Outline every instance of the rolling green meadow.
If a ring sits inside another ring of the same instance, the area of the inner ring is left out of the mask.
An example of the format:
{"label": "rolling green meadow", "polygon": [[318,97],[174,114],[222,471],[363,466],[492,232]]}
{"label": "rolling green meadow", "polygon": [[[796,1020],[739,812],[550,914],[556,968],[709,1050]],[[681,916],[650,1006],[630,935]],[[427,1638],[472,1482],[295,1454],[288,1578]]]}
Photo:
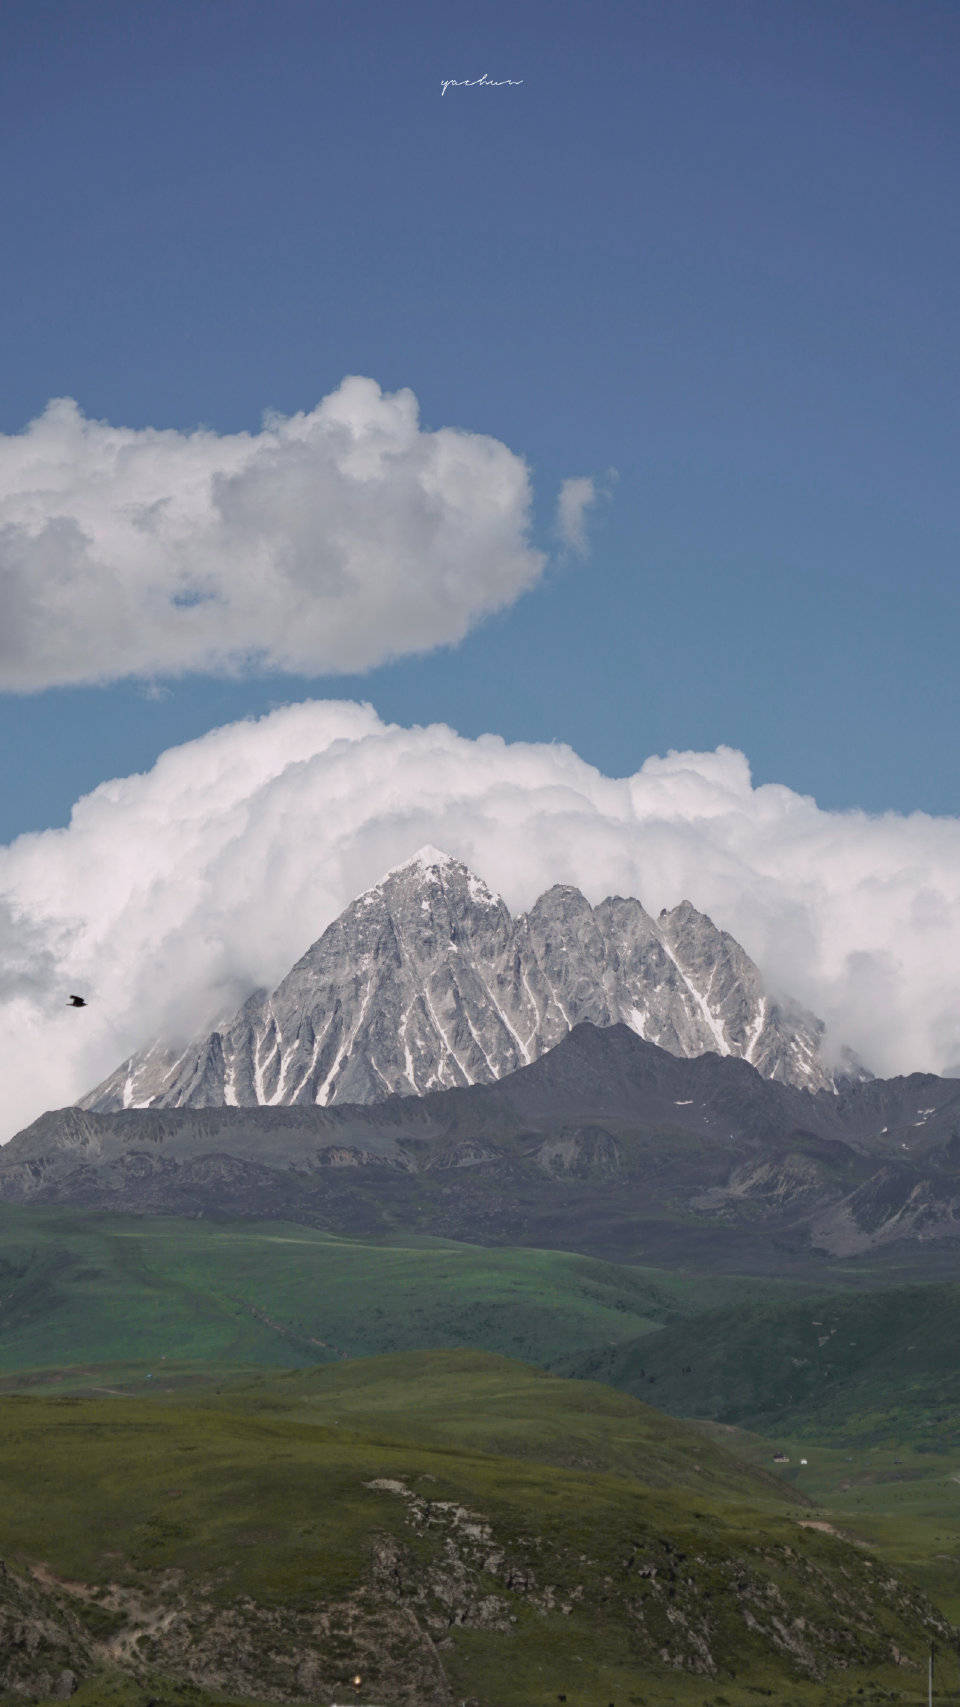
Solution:
{"label": "rolling green meadow", "polygon": [[758,1287],[735,1302],[673,1320],[669,1333],[603,1347],[583,1358],[576,1353],[562,1362],[563,1369],[634,1392],[666,1410],[773,1433],[784,1430],[870,1446],[912,1441],[920,1451],[960,1449],[960,1285],[936,1282],[829,1292],[811,1288],[774,1298]]}
{"label": "rolling green meadow", "polygon": [[0,1205],[0,1700],[52,1700],[68,1673],[77,1707],[357,1701],[385,1707],[549,1707],[738,1707],[926,1700],[925,1657],[935,1642],[938,1699],[960,1699],[952,1629],[960,1620],[960,1405],[950,1351],[960,1290],[948,1284],[832,1288],[629,1267],[556,1251],[493,1249],[428,1238],[354,1240],[283,1224],[135,1217]]}
{"label": "rolling green meadow", "polygon": [[344,1238],[296,1225],[122,1216],[0,1205],[0,1374],[71,1365],[173,1360],[203,1367],[288,1366],[411,1349],[468,1345],[547,1365],[557,1358],[635,1338],[721,1297],[737,1298],[751,1290],[749,1281],[698,1279],[602,1262],[564,1252],[488,1248],[417,1236],[376,1240]]}
{"label": "rolling green meadow", "polygon": [[[357,1616],[371,1553],[387,1559],[396,1594],[444,1631],[439,1649],[449,1698],[511,1703],[696,1702],[715,1700],[846,1701],[848,1679],[789,1677],[761,1617],[745,1624],[741,1607],[790,1609],[792,1619],[855,1665],[859,1687],[912,1699],[888,1642],[922,1656],[927,1630],[920,1597],[898,1590],[876,1611],[872,1564],[855,1548],[804,1524],[809,1508],[788,1488],[688,1429],[607,1388],[561,1380],[492,1356],[462,1353],[405,1354],[353,1368],[344,1364],[238,1383],[187,1399],[6,1395],[0,1403],[4,1445],[0,1499],[4,1557],[16,1570],[37,1563],[101,1667],[75,1699],[95,1701],[135,1641],[137,1676],[114,1685],[133,1699],[177,1699],[168,1686],[189,1641],[193,1691],[215,1675],[227,1699],[258,1699],[241,1686],[255,1680],[268,1698],[296,1686],[296,1660],[315,1642],[314,1608],[332,1603],[341,1615],[322,1683],[342,1691],[355,1665],[370,1682],[373,1700],[444,1700],[427,1657],[405,1648],[374,1614]],[[714,1672],[690,1675],[707,1603]],[[233,1653],[238,1606],[247,1610],[242,1661]]]}

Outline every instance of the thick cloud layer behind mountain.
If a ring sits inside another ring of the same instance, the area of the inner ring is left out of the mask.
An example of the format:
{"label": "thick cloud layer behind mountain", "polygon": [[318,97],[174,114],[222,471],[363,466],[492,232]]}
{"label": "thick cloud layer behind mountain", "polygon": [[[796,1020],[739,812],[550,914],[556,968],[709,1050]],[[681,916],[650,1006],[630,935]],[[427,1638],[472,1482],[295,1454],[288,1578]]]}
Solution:
{"label": "thick cloud layer behind mountain", "polygon": [[[946,1067],[960,1056],[960,820],[825,812],[783,786],[752,787],[747,760],[730,749],[649,759],[633,777],[612,781],[560,745],[509,745],[495,735],[467,741],[444,726],[408,729],[383,724],[370,707],[344,702],[308,702],[223,728],[164,754],[151,772],[105,783],[77,804],[69,829],[21,837],[0,856],[0,1075],[4,1138],[43,1109],[71,1102],[159,1030],[182,1038],[234,1007],[253,986],[273,984],[351,898],[428,841],[463,859],[519,910],[555,881],[577,884],[594,903],[610,893],[637,894],[653,912],[687,897],[740,940],[775,988],[792,992],[828,1020],[835,1043],[849,1042],[878,1073]],[[89,997],[89,1008],[74,1012],[63,1005],[72,990]]]}
{"label": "thick cloud layer behind mountain", "polygon": [[[249,667],[313,674],[362,670],[393,657],[460,640],[483,615],[509,605],[538,580],[546,559],[528,543],[530,484],[525,462],[494,438],[448,428],[427,432],[419,426],[416,398],[408,389],[386,396],[374,381],[353,376],[309,413],[268,417],[260,434],[116,428],[84,417],[69,398],[55,402],[20,435],[0,435],[0,590],[4,614],[0,643],[0,688],[17,690],[195,671],[236,672]],[[585,496],[570,512],[581,540]]]}

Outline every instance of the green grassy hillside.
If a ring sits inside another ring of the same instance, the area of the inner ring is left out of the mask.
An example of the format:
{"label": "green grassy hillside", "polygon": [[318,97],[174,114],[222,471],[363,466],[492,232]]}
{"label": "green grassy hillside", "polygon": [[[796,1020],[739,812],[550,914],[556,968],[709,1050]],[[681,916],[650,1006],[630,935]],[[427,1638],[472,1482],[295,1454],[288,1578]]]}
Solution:
{"label": "green grassy hillside", "polygon": [[707,1417],[767,1433],[780,1431],[867,1442],[909,1440],[922,1450],[960,1446],[960,1285],[935,1284],[833,1293],[762,1303],[750,1298],[676,1322],[668,1332],[569,1359],[564,1368],[640,1395],[663,1409],[691,1417]]}
{"label": "green grassy hillside", "polygon": [[391,1440],[486,1453],[635,1478],[649,1488],[685,1489],[723,1498],[773,1499],[776,1503],[806,1501],[767,1469],[713,1444],[630,1396],[595,1383],[565,1380],[503,1358],[465,1350],[378,1358],[226,1383],[215,1396],[204,1392],[201,1403],[231,1409],[239,1403],[247,1414],[283,1416],[320,1426],[358,1429],[372,1436],[385,1432]]}
{"label": "green grassy hillside", "polygon": [[[5,1205],[0,1207],[0,1552],[0,1700],[43,1696],[67,1670],[80,1679],[76,1707],[339,1701],[355,1668],[366,1678],[361,1698],[382,1707],[544,1707],[564,1696],[571,1707],[700,1707],[771,1699],[801,1707],[922,1696],[921,1662],[931,1630],[948,1637],[916,1585],[954,1617],[957,1542],[948,1421],[929,1428],[928,1404],[952,1393],[949,1349],[960,1287],[899,1287],[813,1297],[789,1284],[665,1274],[554,1251],[489,1249],[429,1238],[345,1239],[293,1225],[103,1215]],[[834,1428],[832,1440],[773,1472],[771,1442],[715,1425],[712,1439],[615,1388],[550,1376],[544,1366],[575,1363],[664,1407],[774,1428]],[[903,1477],[886,1442],[895,1407],[939,1454],[913,1451]],[[854,1403],[872,1459],[839,1444]],[[865,1536],[895,1568],[882,1571],[855,1541]],[[895,1383],[912,1346],[912,1383]]]}
{"label": "green grassy hillside", "polygon": [[[0,1550],[9,1570],[0,1580],[0,1677],[29,1685],[29,1663],[50,1679],[65,1660],[81,1682],[75,1703],[211,1700],[345,1701],[354,1669],[364,1678],[361,1699],[391,1707],[507,1707],[752,1704],[764,1698],[799,1707],[883,1699],[920,1700],[925,1642],[949,1633],[921,1596],[858,1549],[805,1524],[807,1511],[696,1433],[632,1400],[477,1354],[425,1353],[266,1378],[191,1400],[15,1396],[0,1397]],[[15,1616],[38,1636],[29,1654],[9,1637]]]}
{"label": "green grassy hillside", "polygon": [[[960,1626],[960,1470],[957,1452],[918,1449],[899,1443],[796,1438],[787,1432],[764,1438],[727,1425],[706,1422],[696,1425],[708,1438],[730,1450],[739,1459],[776,1474],[815,1503],[815,1517],[874,1546],[893,1570],[920,1582],[954,1627]],[[782,1454],[785,1462],[773,1463],[774,1449]],[[960,1680],[951,1657],[952,1675]]]}
{"label": "green grassy hillside", "polygon": [[704,1282],[553,1251],[491,1249],[428,1238],[353,1240],[294,1225],[124,1216],[0,1205],[0,1373],[77,1364],[192,1362],[205,1366],[287,1366],[410,1349],[468,1345],[546,1364],[563,1356],[635,1337],[721,1297],[749,1296],[751,1282]]}

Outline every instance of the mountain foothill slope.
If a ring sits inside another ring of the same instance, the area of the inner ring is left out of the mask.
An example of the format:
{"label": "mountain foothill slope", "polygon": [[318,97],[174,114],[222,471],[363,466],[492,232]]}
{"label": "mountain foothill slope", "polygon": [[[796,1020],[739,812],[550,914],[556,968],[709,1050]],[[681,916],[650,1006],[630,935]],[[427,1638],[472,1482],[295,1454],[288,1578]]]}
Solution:
{"label": "mountain foothill slope", "polygon": [[806,1516],[806,1500],[736,1461],[697,1432],[619,1393],[557,1379],[496,1357],[441,1351],[230,1383],[177,1402],[106,1392],[77,1397],[0,1396],[5,1451],[0,1471],[0,1544],[15,1566],[0,1572],[0,1690],[12,1701],[73,1697],[83,1707],[155,1702],[280,1704],[361,1699],[396,1707],[540,1707],[660,1702],[692,1707],[717,1698],[733,1707],[770,1699],[803,1707],[839,1707],[851,1699],[903,1699],[931,1642],[950,1643],[947,1619],[908,1578]]}
{"label": "mountain foothill slope", "polygon": [[129,1109],[103,1112],[72,1108],[45,1114],[0,1151],[0,1196],[8,1201],[80,1204],[101,1209],[286,1218],[347,1234],[427,1233],[484,1244],[529,1244],[647,1262],[741,1272],[808,1272],[828,1260],[912,1244],[927,1251],[960,1234],[960,1083],[926,1075],[852,1085],[841,1093],[811,1092],[766,1079],[745,1061],[710,1053],[686,1060],[645,1041],[623,1024],[599,1027],[584,1021],[537,1061],[494,1083],[356,1105]]}
{"label": "mountain foothill slope", "polygon": [[748,1060],[767,1078],[817,1091],[866,1075],[848,1052],[839,1073],[823,1059],[824,1025],[793,1001],[772,999],[757,968],[737,942],[686,901],[654,920],[637,899],[610,897],[594,909],[577,889],[559,884],[540,897],[529,912],[513,919],[501,898],[463,864],[428,846],[357,899],[325,930],[273,992],[255,991],[232,1018],[178,1051],[158,1041],[128,1059],[78,1105],[98,1113],[124,1108],[367,1104],[383,1098],[493,1082],[537,1060],[582,1020],[601,1026],[621,1023],[675,1055],[688,1058],[711,1051]]}

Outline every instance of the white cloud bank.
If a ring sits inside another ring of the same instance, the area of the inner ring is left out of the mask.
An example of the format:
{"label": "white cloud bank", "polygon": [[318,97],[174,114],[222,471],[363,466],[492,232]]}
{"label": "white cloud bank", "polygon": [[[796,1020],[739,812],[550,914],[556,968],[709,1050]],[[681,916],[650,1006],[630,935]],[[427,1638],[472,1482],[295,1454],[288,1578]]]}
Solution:
{"label": "white cloud bank", "polygon": [[[555,881],[576,883],[594,903],[610,893],[637,894],[652,912],[687,897],[738,937],[776,988],[794,993],[828,1020],[836,1043],[848,1042],[880,1073],[942,1068],[960,1059],[960,819],[826,812],[781,785],[752,786],[746,758],[731,749],[650,758],[633,778],[609,780],[566,747],[463,739],[445,726],[409,729],[383,724],[370,707],[347,702],[306,702],[217,730],[164,754],[151,772],[105,783],[77,804],[69,829],[24,836],[0,852],[0,1136],[8,1137],[44,1109],[73,1101],[161,1028],[182,1037],[235,1006],[256,985],[272,986],[347,902],[427,841],[465,860],[519,910]],[[73,991],[89,996],[90,1007],[74,1012],[63,1005]]]}
{"label": "white cloud bank", "polygon": [[309,413],[268,417],[259,434],[119,428],[85,418],[71,399],[57,400],[20,435],[0,435],[0,689],[29,691],[50,686],[196,671],[234,672],[249,667],[310,674],[364,670],[389,658],[460,640],[483,615],[507,606],[540,578],[546,558],[529,544],[530,480],[525,462],[494,438],[449,428],[423,431],[412,391],[385,395],[371,379],[351,377]]}

